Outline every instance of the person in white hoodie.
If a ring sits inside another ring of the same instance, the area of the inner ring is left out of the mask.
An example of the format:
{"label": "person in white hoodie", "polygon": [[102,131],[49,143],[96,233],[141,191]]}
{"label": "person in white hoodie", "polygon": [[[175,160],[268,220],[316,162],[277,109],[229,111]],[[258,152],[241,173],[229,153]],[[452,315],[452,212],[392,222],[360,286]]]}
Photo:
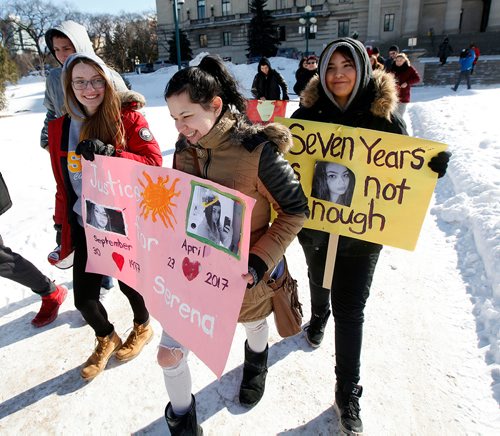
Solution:
{"label": "person in white hoodie", "polygon": [[[45,120],[41,133],[40,146],[48,151],[49,142],[48,139],[48,123],[53,120],[62,116],[67,112],[64,106],[64,94],[61,79],[62,66],[68,57],[74,53],[88,53],[95,54],[92,43],[84,26],[71,20],[67,20],[48,30],[45,34],[46,45],[61,67],[52,69],[46,81],[46,87],[44,100],[43,104],[47,109]],[[122,78],[116,71],[110,69],[112,79],[114,86],[117,91],[126,91],[127,87]],[[101,296],[104,296],[113,286],[112,278],[107,276],[103,276]],[[49,254],[49,262],[57,266],[62,267],[58,263],[59,259],[58,250],[60,243],[57,239],[58,247]]]}
{"label": "person in white hoodie", "polygon": [[[71,20],[67,20],[48,30],[45,34],[46,45],[61,67],[52,69],[49,74],[46,80],[46,89],[43,103],[47,110],[43,128],[41,132],[40,146],[46,150],[48,146],[48,139],[47,130],[48,122],[62,116],[67,112],[64,108],[64,95],[61,80],[61,76],[62,66],[67,58],[74,53],[91,53],[95,55],[92,43],[84,26]],[[112,75],[114,86],[117,91],[126,91],[127,87],[121,76],[115,70],[110,70]]]}

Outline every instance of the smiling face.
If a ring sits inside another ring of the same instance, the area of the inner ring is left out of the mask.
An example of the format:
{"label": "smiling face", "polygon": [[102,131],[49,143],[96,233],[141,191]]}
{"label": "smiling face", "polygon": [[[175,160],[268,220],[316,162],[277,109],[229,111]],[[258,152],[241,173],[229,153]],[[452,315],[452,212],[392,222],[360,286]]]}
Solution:
{"label": "smiling face", "polygon": [[105,229],[108,223],[108,216],[106,211],[105,208],[99,205],[95,205],[94,210],[95,221],[99,228],[104,229]]}
{"label": "smiling face", "polygon": [[[84,89],[78,90],[73,86],[73,91],[78,102],[82,104],[85,109],[87,115],[91,115],[95,113],[102,102],[103,102],[106,90],[106,85],[103,88],[95,89],[90,82]],[[90,81],[96,79],[103,79],[103,76],[95,69],[91,65],[84,63],[77,63],[72,70],[72,81]]]}
{"label": "smiling face", "polygon": [[406,59],[402,56],[397,56],[395,59],[395,64],[399,67],[401,67],[406,61]]}
{"label": "smiling face", "polygon": [[182,93],[170,96],[167,100],[167,105],[169,109],[171,116],[175,121],[176,128],[191,144],[195,144],[209,132],[215,124],[222,109],[222,101],[220,97],[215,97],[207,110],[200,104],[191,101],[187,92]]}
{"label": "smiling face", "polygon": [[69,38],[63,37],[55,36],[52,38],[52,42],[54,53],[58,61],[63,65],[65,61],[71,54],[76,53],[75,47]]}
{"label": "smiling face", "polygon": [[337,103],[342,107],[346,105],[353,90],[356,82],[356,70],[353,61],[336,50],[331,57],[327,67],[325,78],[326,85],[328,89],[333,95]]}
{"label": "smiling face", "polygon": [[306,68],[309,70],[316,70],[317,68],[317,61],[313,59],[309,59],[306,64]]}
{"label": "smiling face", "polygon": [[335,163],[327,163],[325,171],[326,172],[327,184],[330,194],[330,201],[335,202],[338,200],[339,196],[345,194],[349,186],[350,179],[348,170],[345,166]]}

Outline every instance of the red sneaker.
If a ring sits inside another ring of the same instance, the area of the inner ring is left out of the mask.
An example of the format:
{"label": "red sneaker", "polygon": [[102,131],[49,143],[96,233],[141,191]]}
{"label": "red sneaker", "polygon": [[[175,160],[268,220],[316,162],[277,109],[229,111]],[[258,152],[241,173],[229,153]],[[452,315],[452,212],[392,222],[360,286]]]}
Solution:
{"label": "red sneaker", "polygon": [[33,326],[37,327],[41,327],[51,323],[57,318],[59,308],[66,298],[68,291],[63,285],[58,285],[55,291],[48,295],[42,297],[42,304],[40,309],[38,313],[31,322]]}

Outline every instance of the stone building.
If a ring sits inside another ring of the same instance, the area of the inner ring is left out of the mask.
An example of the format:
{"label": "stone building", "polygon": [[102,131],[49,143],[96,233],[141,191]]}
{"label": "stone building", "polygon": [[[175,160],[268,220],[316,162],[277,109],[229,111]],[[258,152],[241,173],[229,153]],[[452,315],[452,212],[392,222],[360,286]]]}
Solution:
{"label": "stone building", "polygon": [[[483,52],[494,51],[500,34],[500,0],[268,0],[267,8],[272,10],[281,43],[278,54],[294,58],[306,51],[306,40],[303,27],[298,21],[305,16],[304,7],[310,4],[316,25],[309,28],[308,51],[319,54],[325,45],[335,37],[356,35],[366,44],[380,47],[382,52],[390,45],[396,43],[403,49],[417,46],[432,52],[445,35],[460,42],[460,46],[472,40],[477,41]],[[229,58],[235,63],[247,62],[247,28],[252,16],[249,12],[249,0],[178,0],[178,24],[188,35],[193,53],[208,52]],[[165,41],[171,38],[174,29],[173,0],[156,0],[158,21],[159,59],[168,59],[168,46]],[[485,45],[492,46],[490,51]]]}

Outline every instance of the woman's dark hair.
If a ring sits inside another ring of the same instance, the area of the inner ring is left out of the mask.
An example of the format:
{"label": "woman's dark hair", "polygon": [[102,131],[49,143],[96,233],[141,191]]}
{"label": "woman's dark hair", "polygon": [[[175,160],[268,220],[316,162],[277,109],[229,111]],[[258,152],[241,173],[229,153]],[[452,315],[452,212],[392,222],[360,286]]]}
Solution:
{"label": "woman's dark hair", "polygon": [[[313,179],[313,183],[311,196],[320,199],[330,201],[330,192],[327,181],[327,173],[326,171],[327,165],[331,162],[321,161],[316,163]],[[336,203],[341,205],[350,206],[354,190],[355,180],[355,174],[348,168],[341,164],[338,164],[345,167],[348,172],[349,184],[344,194],[340,195]]]}
{"label": "woman's dark hair", "polygon": [[[216,201],[209,206],[205,207],[204,212],[207,222],[207,223],[209,227],[212,231],[215,230],[216,224],[214,227],[213,218],[213,211],[214,207],[219,207],[219,209],[221,209],[221,205],[220,201]],[[219,219],[220,221],[220,216]]]}
{"label": "woman's dark hair", "polygon": [[184,92],[188,94],[191,101],[200,105],[208,110],[213,99],[218,96],[223,100],[223,112],[230,105],[234,106],[239,112],[244,113],[246,110],[246,99],[238,90],[238,84],[220,58],[212,55],[208,55],[203,58],[198,66],[190,67],[178,71],[170,80],[165,88],[164,97],[166,101],[171,95],[178,95]]}
{"label": "woman's dark hair", "polygon": [[352,53],[350,49],[346,46],[340,46],[334,51],[338,52],[344,56],[344,58],[346,58],[350,60],[355,64],[355,61]]}

